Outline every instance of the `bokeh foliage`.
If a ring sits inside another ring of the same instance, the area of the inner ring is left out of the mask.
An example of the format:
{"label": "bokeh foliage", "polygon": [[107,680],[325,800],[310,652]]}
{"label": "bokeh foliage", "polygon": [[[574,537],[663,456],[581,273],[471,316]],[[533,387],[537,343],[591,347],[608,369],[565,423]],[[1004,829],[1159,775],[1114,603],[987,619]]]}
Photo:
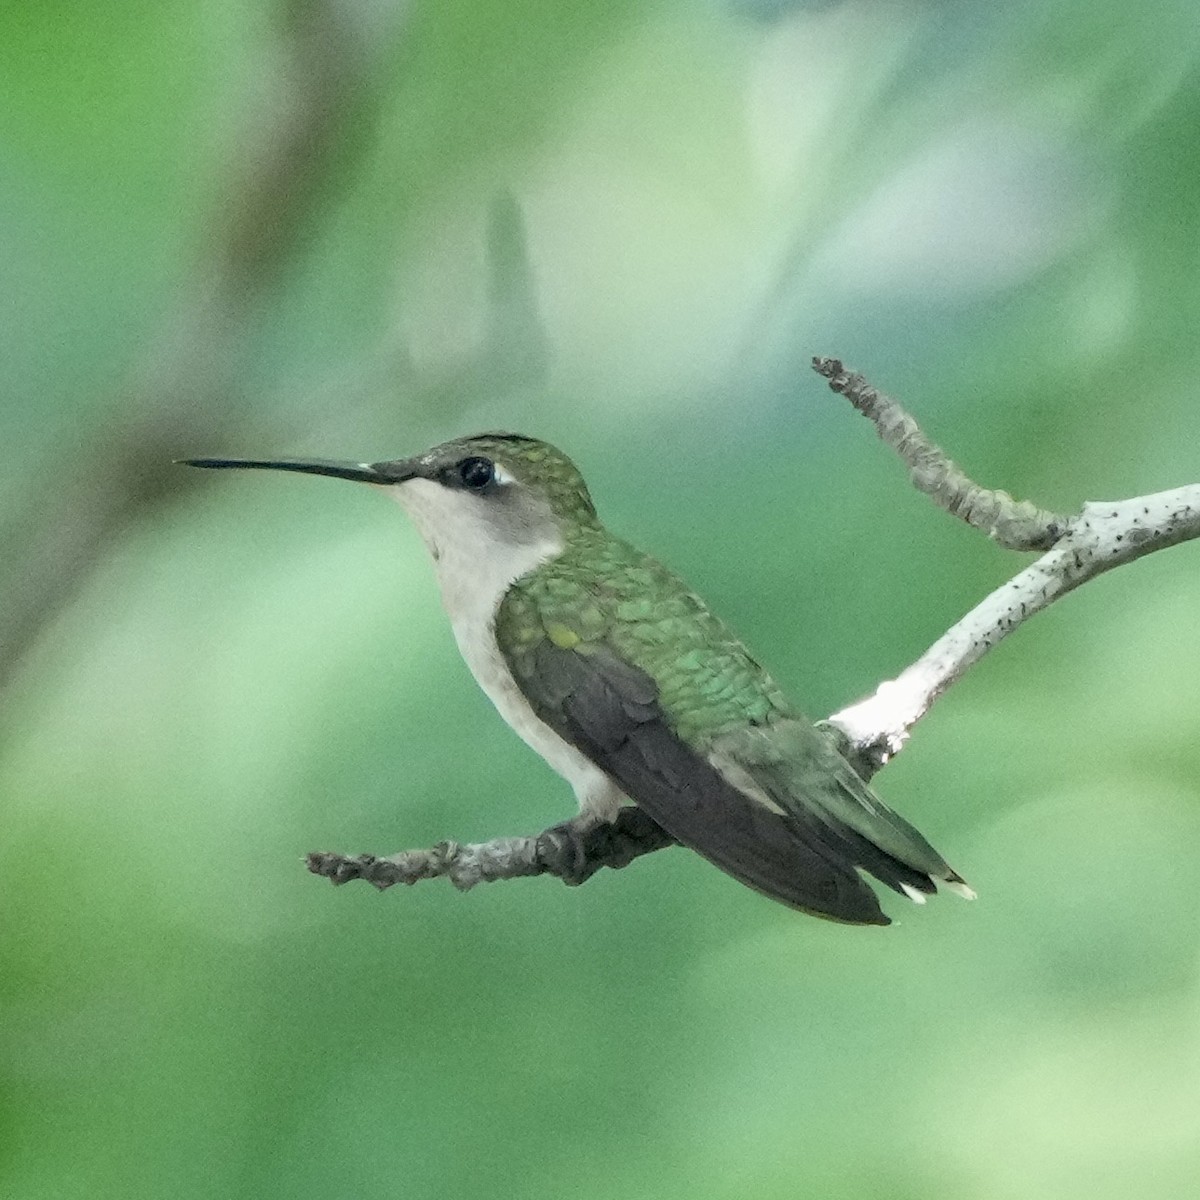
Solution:
{"label": "bokeh foliage", "polygon": [[809,354],[838,354],[899,395],[978,479],[1060,508],[1197,479],[1200,32],[1191,3],[794,3],[398,4],[391,0],[116,0],[0,9],[0,254],[9,301],[0,330],[0,427],[8,450],[1,608],[33,611],[1,714],[0,1194],[34,1198],[376,1195],[1050,1200],[1193,1197],[1200,1174],[1200,739],[1200,629],[1195,547],[1182,547],[1084,588],[997,651],[943,701],[877,784],[979,888],[979,903],[891,904],[893,929],[827,927],[768,904],[683,852],[665,852],[573,891],[540,880],[458,894],[434,882],[404,893],[328,889],[302,871],[306,849],[378,850],[536,830],[570,813],[570,794],[501,724],[460,664],[420,547],[395,510],[367,490],[296,477],[177,477],[162,467],[173,454],[276,451],[384,458],[475,428],[511,427],[553,439],[577,457],[609,521],[684,572],[818,716],[873,688],[1020,564],[930,508],[861,422],[804,369]]}

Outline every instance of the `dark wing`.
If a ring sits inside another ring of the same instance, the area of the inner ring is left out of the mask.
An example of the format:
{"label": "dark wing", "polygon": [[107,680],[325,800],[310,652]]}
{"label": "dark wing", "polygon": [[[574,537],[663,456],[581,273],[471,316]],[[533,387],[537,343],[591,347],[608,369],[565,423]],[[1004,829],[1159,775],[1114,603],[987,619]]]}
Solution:
{"label": "dark wing", "polygon": [[677,839],[743,883],[790,906],[826,918],[856,924],[889,924],[874,894],[853,868],[853,861],[822,837],[807,838],[804,823],[739,789],[673,732],[658,701],[658,688],[649,674],[623,660],[605,642],[591,642],[579,648],[562,648],[547,638],[512,662],[516,683],[540,718],[606,772],[634,802]]}

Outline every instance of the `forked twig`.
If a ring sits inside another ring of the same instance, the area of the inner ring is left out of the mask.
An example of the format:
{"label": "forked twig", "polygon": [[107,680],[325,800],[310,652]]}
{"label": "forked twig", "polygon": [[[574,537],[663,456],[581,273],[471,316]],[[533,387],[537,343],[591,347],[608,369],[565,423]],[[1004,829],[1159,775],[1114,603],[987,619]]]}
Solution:
{"label": "forked twig", "polygon": [[[1011,550],[1044,550],[1043,555],[981,601],[899,676],[880,684],[873,695],[835,713],[821,724],[837,738],[842,750],[864,778],[869,778],[904,746],[914,726],[947,689],[1002,639],[1058,598],[1100,574],[1150,553],[1200,536],[1200,483],[1122,501],[1085,503],[1077,516],[1062,516],[976,485],[923,432],[900,405],[834,359],[816,358],[813,368],[875,424],[881,437],[908,465],[912,482],[938,505]],[[624,808],[613,826],[588,826],[572,821],[537,836],[499,839],[477,844],[443,843],[431,850],[406,852],[384,859],[324,854],[308,856],[309,869],[338,883],[361,877],[381,887],[445,875],[463,890],[478,882],[547,873],[579,884],[603,867],[621,868],[638,857],[676,843],[637,808]]]}

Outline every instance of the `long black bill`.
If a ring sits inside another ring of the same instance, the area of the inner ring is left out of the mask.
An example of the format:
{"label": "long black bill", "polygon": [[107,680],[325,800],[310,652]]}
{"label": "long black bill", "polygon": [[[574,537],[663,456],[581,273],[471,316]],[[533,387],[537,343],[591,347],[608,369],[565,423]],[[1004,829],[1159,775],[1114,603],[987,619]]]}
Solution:
{"label": "long black bill", "polygon": [[414,478],[418,473],[412,460],[372,463],[355,463],[332,460],[310,459],[286,460],[262,460],[215,458],[195,458],[184,460],[177,460],[180,464],[212,469],[268,469],[327,476],[380,485],[396,484]]}

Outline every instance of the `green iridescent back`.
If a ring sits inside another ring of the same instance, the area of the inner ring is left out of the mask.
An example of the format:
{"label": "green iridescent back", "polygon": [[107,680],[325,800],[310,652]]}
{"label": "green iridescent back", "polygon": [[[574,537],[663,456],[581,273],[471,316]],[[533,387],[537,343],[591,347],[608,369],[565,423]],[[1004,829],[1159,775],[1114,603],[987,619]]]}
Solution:
{"label": "green iridescent back", "polygon": [[659,702],[676,732],[692,745],[706,744],[728,731],[780,717],[801,716],[745,647],[688,587],[661,564],[591,522],[572,530],[565,552],[514,584],[501,604],[495,621],[499,646],[519,676],[532,651],[546,638],[562,648],[587,654],[604,645],[654,678],[659,688]]}

